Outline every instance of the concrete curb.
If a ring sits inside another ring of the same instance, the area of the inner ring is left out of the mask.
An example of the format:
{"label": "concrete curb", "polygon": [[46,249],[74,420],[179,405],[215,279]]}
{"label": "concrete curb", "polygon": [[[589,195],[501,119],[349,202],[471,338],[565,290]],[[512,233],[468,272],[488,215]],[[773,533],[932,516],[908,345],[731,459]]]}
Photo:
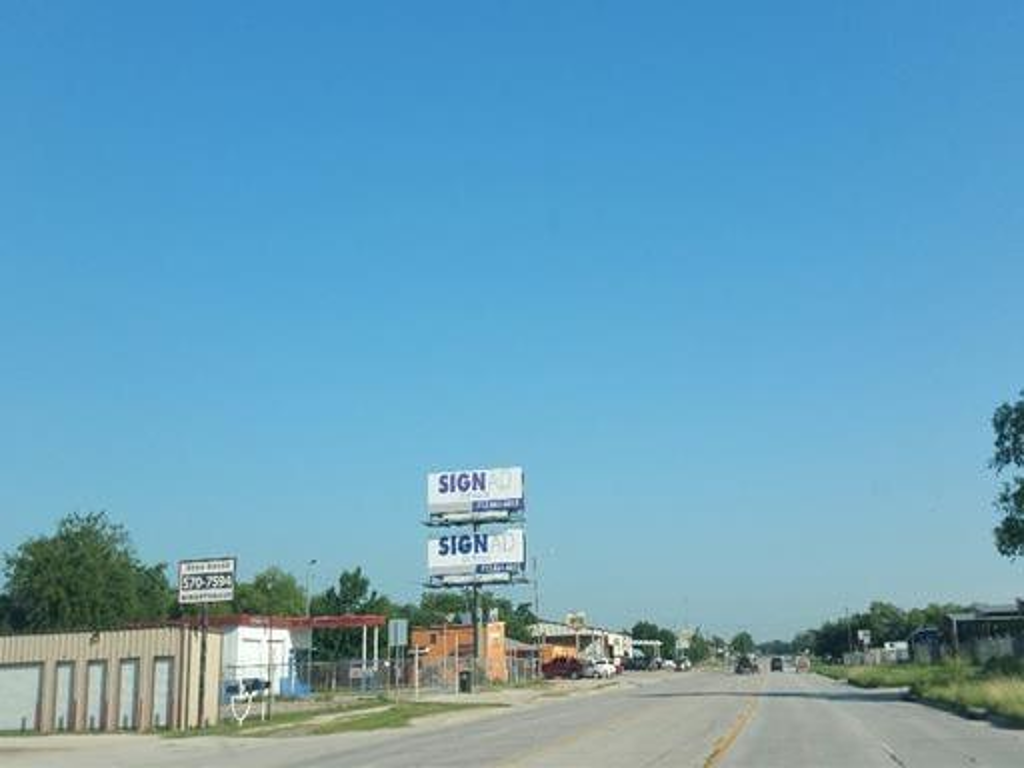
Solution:
{"label": "concrete curb", "polygon": [[961,706],[938,700],[922,697],[908,690],[902,698],[906,701],[919,704],[970,720],[985,721],[996,727],[1013,730],[1024,730],[1024,721],[995,713],[981,707]]}

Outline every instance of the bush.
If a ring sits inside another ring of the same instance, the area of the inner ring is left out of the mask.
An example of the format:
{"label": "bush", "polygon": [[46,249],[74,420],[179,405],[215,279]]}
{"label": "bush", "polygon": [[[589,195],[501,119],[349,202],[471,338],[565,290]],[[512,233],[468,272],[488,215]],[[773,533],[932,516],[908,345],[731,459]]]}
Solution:
{"label": "bush", "polygon": [[986,676],[999,676],[1024,677],[1024,659],[1013,657],[1002,657],[990,659],[983,667],[983,671]]}

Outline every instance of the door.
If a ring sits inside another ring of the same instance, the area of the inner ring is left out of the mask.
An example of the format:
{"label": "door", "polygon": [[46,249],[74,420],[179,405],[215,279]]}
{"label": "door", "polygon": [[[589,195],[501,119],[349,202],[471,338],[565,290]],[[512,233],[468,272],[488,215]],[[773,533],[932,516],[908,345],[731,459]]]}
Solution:
{"label": "door", "polygon": [[42,666],[38,664],[29,665],[0,665],[0,706],[0,731],[12,731],[17,732],[38,730],[39,726],[38,718],[41,688]]}
{"label": "door", "polygon": [[106,730],[106,670],[107,666],[105,661],[89,661],[87,668],[87,694],[85,727],[89,731]]}
{"label": "door", "polygon": [[138,705],[139,659],[121,659],[119,673],[118,719],[117,719],[118,727],[123,730],[134,730],[138,728],[137,717]]}
{"label": "door", "polygon": [[170,718],[172,710],[172,698],[173,658],[157,658],[154,662],[153,681],[152,722],[150,726],[154,729],[162,729],[169,728],[171,724]]}
{"label": "door", "polygon": [[53,717],[52,729],[57,732],[70,730],[74,728],[73,696],[74,684],[74,662],[59,662],[56,667],[55,692],[55,703]]}

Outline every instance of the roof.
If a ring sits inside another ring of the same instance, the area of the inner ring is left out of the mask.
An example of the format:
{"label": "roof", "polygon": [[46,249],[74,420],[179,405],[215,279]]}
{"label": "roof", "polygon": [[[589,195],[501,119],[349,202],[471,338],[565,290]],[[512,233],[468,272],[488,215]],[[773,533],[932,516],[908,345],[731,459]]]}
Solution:
{"label": "roof", "polygon": [[506,649],[518,653],[538,652],[539,645],[527,643],[510,638],[506,638],[505,641]]}
{"label": "roof", "polygon": [[335,629],[369,627],[380,627],[387,623],[387,616],[372,614],[347,614],[304,616],[271,616],[247,614],[236,614],[224,616],[210,616],[209,621],[210,626],[223,628],[240,626],[288,629]]}
{"label": "roof", "polygon": [[982,621],[1017,620],[1024,619],[1024,600],[1018,598],[1017,602],[1004,604],[991,604],[975,603],[966,611],[951,613],[946,616],[950,619],[957,622]]}

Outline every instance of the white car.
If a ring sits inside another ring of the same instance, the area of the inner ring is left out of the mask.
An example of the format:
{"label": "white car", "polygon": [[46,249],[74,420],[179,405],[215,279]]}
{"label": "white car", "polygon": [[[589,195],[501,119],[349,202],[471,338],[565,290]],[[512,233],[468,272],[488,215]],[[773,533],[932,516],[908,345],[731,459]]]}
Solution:
{"label": "white car", "polygon": [[584,668],[584,676],[596,678],[612,678],[616,673],[616,669],[614,663],[605,658],[589,661]]}
{"label": "white car", "polygon": [[665,659],[662,663],[662,670],[675,671],[677,667],[675,662],[670,659]]}

